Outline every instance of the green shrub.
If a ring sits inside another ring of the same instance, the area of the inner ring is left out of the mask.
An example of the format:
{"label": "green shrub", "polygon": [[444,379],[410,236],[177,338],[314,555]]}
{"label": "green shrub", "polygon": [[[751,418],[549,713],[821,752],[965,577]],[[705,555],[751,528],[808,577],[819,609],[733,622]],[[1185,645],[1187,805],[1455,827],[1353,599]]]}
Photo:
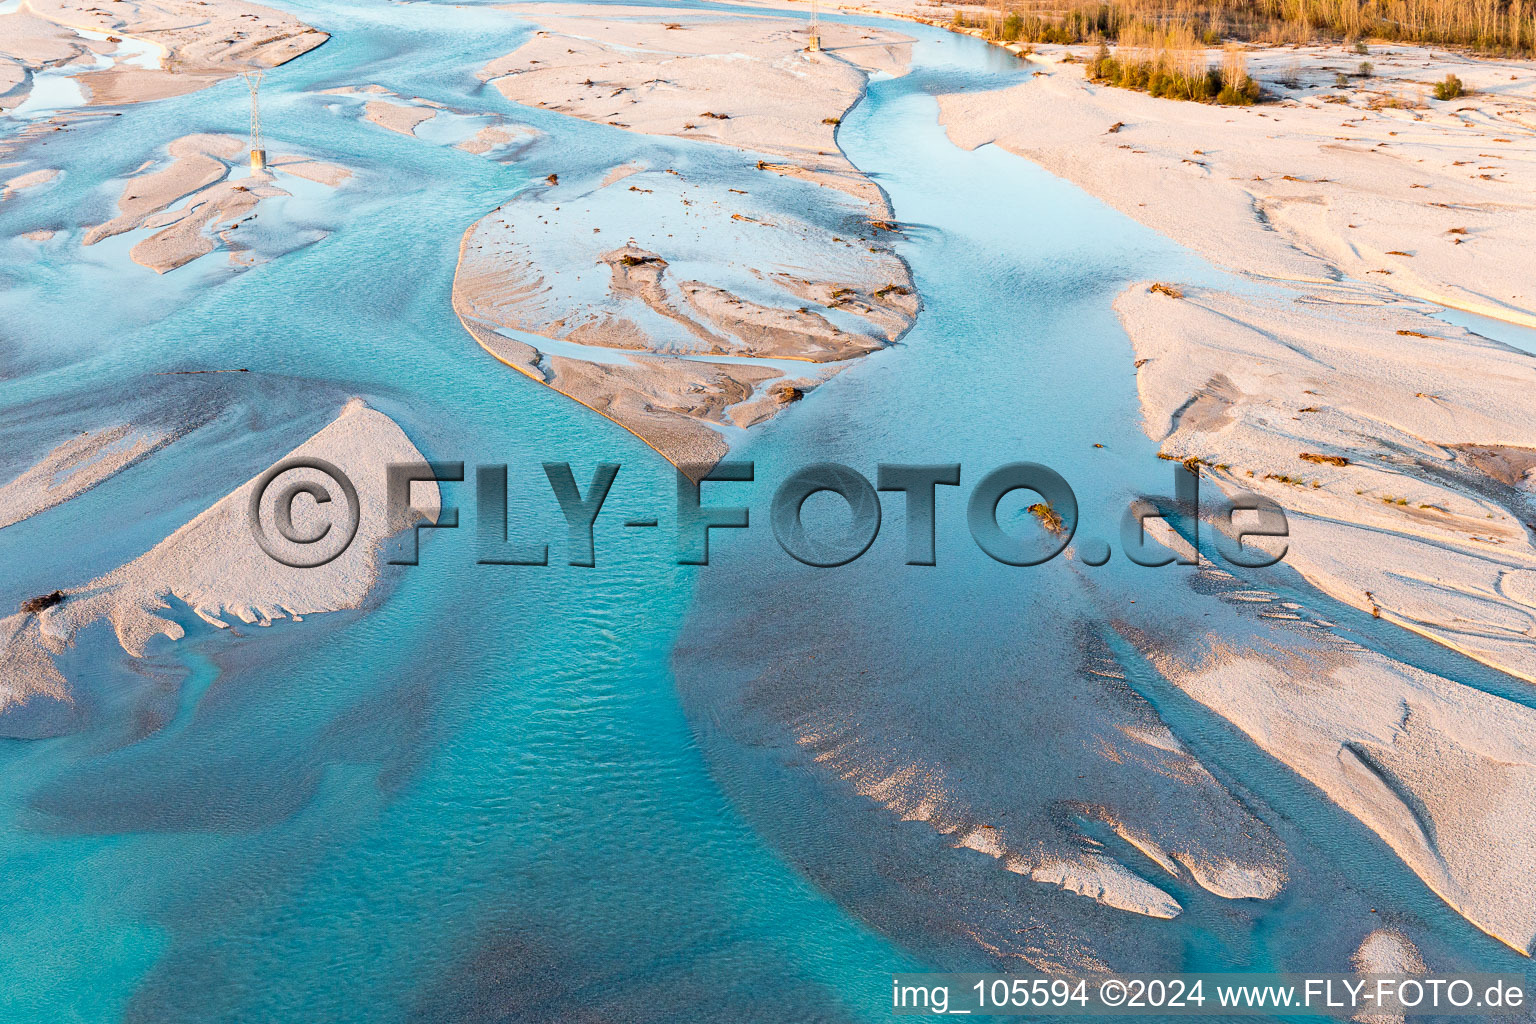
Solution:
{"label": "green shrub", "polygon": [[1186,34],[1187,45],[1160,49],[1145,45],[1132,47],[1122,42],[1122,52],[1116,56],[1102,40],[1093,56],[1086,62],[1090,80],[1127,89],[1145,91],[1156,97],[1196,102],[1250,105],[1260,99],[1260,86],[1248,75],[1242,53],[1235,48],[1229,48],[1220,67],[1206,64],[1193,35]]}
{"label": "green shrub", "polygon": [[1435,84],[1433,88],[1433,94],[1437,100],[1449,100],[1463,96],[1466,91],[1462,82],[1455,74],[1447,74],[1445,79]]}
{"label": "green shrub", "polygon": [[1252,105],[1260,99],[1261,92],[1258,82],[1249,76],[1245,76],[1241,81],[1234,85],[1224,85],[1217,97],[1217,103],[1225,105],[1238,105],[1243,106]]}

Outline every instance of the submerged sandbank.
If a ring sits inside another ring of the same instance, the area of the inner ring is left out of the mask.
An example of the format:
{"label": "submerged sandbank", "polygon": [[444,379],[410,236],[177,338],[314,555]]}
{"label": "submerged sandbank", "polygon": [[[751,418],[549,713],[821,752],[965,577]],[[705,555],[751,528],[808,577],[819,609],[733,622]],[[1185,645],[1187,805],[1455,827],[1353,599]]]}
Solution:
{"label": "submerged sandbank", "polygon": [[348,100],[358,108],[363,119],[382,128],[413,138],[446,135],[448,140],[432,139],[464,151],[506,162],[515,159],[540,134],[530,126],[511,121],[497,113],[460,109],[427,98],[403,96],[376,83],[363,86],[344,86],[323,90],[320,95],[341,98],[326,105],[331,109],[340,110]]}

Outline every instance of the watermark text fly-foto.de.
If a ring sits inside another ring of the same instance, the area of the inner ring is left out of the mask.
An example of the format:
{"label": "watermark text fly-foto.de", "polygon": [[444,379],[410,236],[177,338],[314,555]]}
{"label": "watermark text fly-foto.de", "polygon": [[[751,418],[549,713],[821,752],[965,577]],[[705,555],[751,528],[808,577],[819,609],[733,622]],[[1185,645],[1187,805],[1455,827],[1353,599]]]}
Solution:
{"label": "watermark text fly-foto.de", "polygon": [[[868,551],[882,528],[882,492],[903,503],[906,527],[904,561],[911,566],[937,565],[938,488],[961,487],[962,467],[957,463],[878,463],[874,481],[848,465],[826,462],[804,466],[776,484],[768,521],[781,550],[804,565],[829,568],[850,564]],[[1259,569],[1277,563],[1287,551],[1282,542],[1253,543],[1253,538],[1285,539],[1289,531],[1283,510],[1270,499],[1247,491],[1201,499],[1198,471],[1175,464],[1172,494],[1131,499],[1119,520],[1119,546],[1125,558],[1144,567],[1199,564],[1201,519],[1212,524],[1210,548],[1232,565]],[[519,535],[508,526],[508,466],[503,463],[475,465],[471,474],[463,461],[389,463],[383,467],[387,523],[411,532],[390,564],[419,564],[419,530],[458,528],[461,504],[474,509],[477,562],[489,566],[549,566],[551,538]],[[271,558],[295,568],[319,567],[339,557],[357,534],[361,517],[359,490],[345,472],[322,459],[292,458],[272,467],[256,481],[248,508],[252,535]],[[1058,557],[1072,545],[1079,521],[1078,499],[1063,475],[1037,462],[1012,462],[985,471],[969,491],[964,524],[975,544],[993,560],[1013,566],[1037,566]],[[676,475],[675,528],[677,563],[708,566],[712,533],[751,527],[750,510],[743,503],[758,480],[753,462],[725,461],[706,467],[681,466]],[[541,464],[552,498],[567,524],[565,564],[588,568],[598,564],[594,529],[621,468],[618,463],[600,463],[589,480],[580,483],[567,461]],[[847,524],[839,530],[806,522],[806,501],[825,492],[845,504]],[[419,522],[412,510],[412,486],[435,483],[443,500],[435,522]],[[1153,520],[1177,521],[1189,544],[1179,552],[1156,542],[1147,529]],[[1086,565],[1099,566],[1111,560],[1112,545],[1100,539],[1079,539],[1073,554]],[[1023,492],[1034,523],[1005,525],[998,515],[1006,497]],[[629,528],[658,528],[658,518],[631,518],[622,524]]]}

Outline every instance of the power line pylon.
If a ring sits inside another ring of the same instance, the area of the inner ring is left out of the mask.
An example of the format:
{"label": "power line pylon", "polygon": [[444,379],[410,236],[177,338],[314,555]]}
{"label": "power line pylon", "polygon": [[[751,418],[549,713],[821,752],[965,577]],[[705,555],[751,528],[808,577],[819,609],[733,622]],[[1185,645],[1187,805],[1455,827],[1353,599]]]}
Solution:
{"label": "power line pylon", "polygon": [[809,28],[809,42],[806,49],[811,52],[815,52],[821,50],[819,23],[819,0],[811,0],[811,12]]}
{"label": "power line pylon", "polygon": [[265,73],[260,70],[251,70],[243,73],[250,92],[251,104],[250,147],[250,163],[253,174],[265,172],[266,156],[261,136],[259,101],[259,86]]}

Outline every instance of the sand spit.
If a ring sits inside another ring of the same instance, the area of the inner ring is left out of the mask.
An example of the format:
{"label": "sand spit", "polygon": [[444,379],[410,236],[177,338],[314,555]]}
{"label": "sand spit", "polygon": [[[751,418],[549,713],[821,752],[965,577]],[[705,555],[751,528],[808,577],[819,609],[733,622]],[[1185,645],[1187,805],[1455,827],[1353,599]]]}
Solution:
{"label": "sand spit", "polygon": [[[722,436],[712,425],[726,425],[728,413],[744,407],[757,386],[781,376],[773,368],[637,355],[634,360],[600,363],[559,356],[546,356],[533,347],[466,319],[464,324],[485,350],[507,365],[585,405],[630,430],[677,465],[713,465],[729,450]],[[805,380],[797,382],[808,390],[816,382]]]}
{"label": "sand spit", "polygon": [[125,424],[80,434],[56,446],[46,457],[11,480],[0,485],[0,530],[79,495],[145,457],[172,440],[172,434],[156,430],[143,431]]}
{"label": "sand spit", "polygon": [[[557,173],[473,225],[463,238],[454,290],[454,307],[471,334],[497,358],[613,419],[677,463],[713,464],[728,450],[721,427],[750,427],[798,400],[845,362],[894,343],[910,326],[918,309],[908,270],[885,241],[891,213],[882,193],[849,164],[836,147],[835,128],[842,114],[861,96],[869,70],[904,71],[907,37],[837,26],[823,53],[807,54],[801,23],[778,18],[706,18],[682,9],[577,7],[560,12],[515,8],[546,29],[480,74],[513,100],[640,133],[677,136],[731,146],[698,173],[686,159],[671,167],[650,156],[579,175]],[[804,374],[785,372],[784,361],[821,364]]]}
{"label": "sand spit", "polygon": [[835,132],[839,117],[862,96],[868,72],[903,75],[910,57],[910,38],[894,32],[835,24],[823,26],[823,53],[805,54],[805,24],[799,19],[756,17],[713,18],[685,9],[595,6],[563,8],[558,16],[539,4],[505,8],[545,28],[516,51],[484,67],[480,75],[513,101],[645,134],[700,139],[790,158],[794,165],[868,193],[879,193],[852,169],[836,145]]}
{"label": "sand spit", "polygon": [[13,195],[19,192],[44,185],[54,181],[63,172],[53,168],[43,168],[21,174],[7,180],[0,189],[0,200],[8,199]]}
{"label": "sand spit", "polygon": [[[1021,807],[986,809],[968,804],[965,787],[950,778],[951,768],[892,757],[873,750],[856,723],[847,721],[830,731],[804,730],[796,739],[825,768],[905,822],[922,822],[953,840],[953,846],[995,858],[1006,870],[1093,900],[1112,909],[1169,920],[1184,910],[1168,892],[1134,872],[1080,827],[1065,824],[1074,819],[1106,827],[1169,877],[1187,879],[1226,899],[1268,899],[1279,894],[1286,878],[1283,856],[1266,828],[1237,805],[1210,773],[1146,707],[1111,684],[1121,718],[1111,715],[1091,729],[1080,753],[1100,773],[1110,764],[1131,765],[1134,778],[1114,779],[1108,790],[1141,789],[1140,800],[1185,800],[1190,821],[1151,818],[1122,792],[1044,804],[1022,822],[990,824],[991,816],[1014,818]],[[1167,794],[1152,795],[1138,770],[1176,781]],[[1124,680],[1123,672],[1106,657],[1092,671],[1107,680]],[[1078,779],[1089,778],[1076,760]]]}
{"label": "sand spit", "polygon": [[[275,67],[320,45],[329,37],[285,13],[239,0],[119,0],[102,7],[82,0],[24,0],[17,11],[0,18],[0,107],[18,106],[29,90],[31,74],[44,69],[81,67],[77,78],[92,105],[117,105],[189,93],[247,69]],[[95,71],[101,57],[109,58],[109,66]]]}
{"label": "sand spit", "polygon": [[[382,543],[408,524],[386,522],[383,467],[390,462],[421,461],[421,454],[392,420],[354,399],[337,419],[286,456],[325,459],[347,474],[357,487],[360,517],[356,538],[336,560],[317,568],[291,568],[270,558],[253,540],[248,515],[254,479],[217,502],[139,558],[85,584],[68,588],[39,612],[22,611],[0,620],[0,711],[17,706],[37,695],[68,700],[69,685],[54,659],[63,654],[81,630],[103,620],[110,622],[124,651],[141,658],[154,637],[182,638],[183,627],[164,614],[178,600],[211,625],[224,628],[231,617],[243,623],[265,625],[280,619],[360,607],[378,581]],[[422,518],[435,522],[440,504],[435,487],[418,485],[412,502]],[[295,528],[312,533],[317,525],[305,517],[318,515],[301,502],[295,504]]]}
{"label": "sand spit", "polygon": [[[1272,595],[1245,589],[1224,571],[1204,569],[1207,588],[1226,601],[1182,633],[1157,624],[1157,634],[1123,620],[1118,626],[1168,680],[1242,730],[1258,746],[1302,776],[1382,838],[1425,883],[1470,922],[1523,953],[1536,941],[1536,880],[1531,871],[1536,842],[1536,711],[1413,667],[1339,637],[1326,622],[1289,604],[1284,615]],[[1262,622],[1273,642],[1254,644],[1232,641]]]}
{"label": "sand spit", "polygon": [[[361,117],[371,123],[409,137],[420,138],[418,128],[430,122],[433,126],[444,125],[444,134],[458,137],[451,142],[454,147],[476,155],[483,155],[504,161],[515,159],[540,134],[529,126],[509,121],[499,114],[458,109],[430,99],[403,96],[375,83],[364,86],[349,86],[323,90],[320,95],[342,97],[360,103]],[[333,102],[330,109],[336,109],[341,105]]]}
{"label": "sand spit", "polygon": [[[1352,959],[1352,964],[1361,975],[1404,975],[1425,973],[1428,969],[1417,947],[1405,934],[1393,929],[1377,929],[1365,937]],[[1406,1015],[1401,1011],[1360,1012],[1350,1018],[1360,1024],[1395,1024],[1404,1020]]]}
{"label": "sand spit", "polygon": [[[1528,243],[1536,225],[1536,67],[1526,61],[1478,61],[1400,45],[1370,55],[1372,78],[1355,75],[1361,57],[1337,47],[1255,49],[1248,53],[1250,70],[1282,101],[1242,109],[1166,100],[1085,81],[1082,63],[1062,64],[1057,53],[1031,57],[1041,74],[1008,90],[941,96],[941,116],[954,142],[968,148],[992,142],[1039,163],[1149,226],[1230,268],[1284,280],[1329,281],[1344,275],[1404,294],[1527,325],[1536,324],[1536,260]],[[1462,77],[1472,94],[1448,102],[1428,99],[1428,85],[1449,73]],[[1350,80],[1342,89],[1333,84],[1340,73]]]}
{"label": "sand spit", "polygon": [[1142,363],[1137,379],[1147,431],[1171,458],[1203,460],[1205,474],[1227,490],[1250,489],[1273,498],[1288,511],[1291,537],[1286,564],[1333,597],[1437,640],[1511,674],[1536,682],[1536,406],[1529,400],[1536,383],[1536,359],[1440,322],[1412,305],[1362,305],[1351,290],[1320,290],[1316,296],[1239,296],[1190,288],[1175,300],[1140,285],[1115,303]]}
{"label": "sand spit", "polygon": [[[266,172],[235,180],[230,174],[243,163],[245,140],[233,136],[201,134],[182,137],[168,145],[169,164],[150,170],[150,162],[128,181],[118,202],[119,216],[87,230],[81,242],[89,246],[118,234],[143,229],[155,231],[130,249],[132,260],[159,273],[166,273],[222,247],[232,250],[232,261],[248,266],[253,258],[235,232],[253,220],[261,200],[292,195],[275,183],[285,173],[334,187],[351,175],[346,168],[291,155],[271,159]],[[266,257],[313,242],[318,238],[296,235],[288,240],[265,238],[260,253]]]}

